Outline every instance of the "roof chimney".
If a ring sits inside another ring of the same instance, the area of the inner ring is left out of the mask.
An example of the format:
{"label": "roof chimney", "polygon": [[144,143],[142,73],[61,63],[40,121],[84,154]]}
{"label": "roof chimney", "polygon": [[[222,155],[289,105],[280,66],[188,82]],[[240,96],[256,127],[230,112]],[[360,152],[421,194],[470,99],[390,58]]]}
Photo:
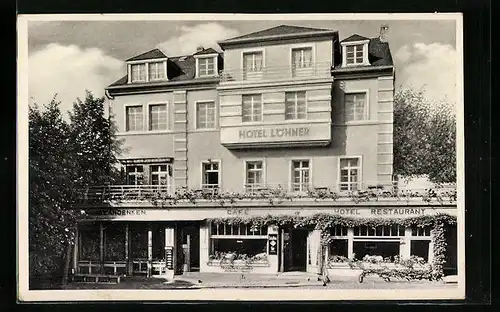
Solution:
{"label": "roof chimney", "polygon": [[380,32],[380,36],[379,38],[381,42],[387,42],[388,40],[388,36],[389,26],[385,24],[383,25],[381,25]]}
{"label": "roof chimney", "polygon": [[196,50],[198,52],[200,52],[204,50],[204,47],[202,46],[198,46]]}

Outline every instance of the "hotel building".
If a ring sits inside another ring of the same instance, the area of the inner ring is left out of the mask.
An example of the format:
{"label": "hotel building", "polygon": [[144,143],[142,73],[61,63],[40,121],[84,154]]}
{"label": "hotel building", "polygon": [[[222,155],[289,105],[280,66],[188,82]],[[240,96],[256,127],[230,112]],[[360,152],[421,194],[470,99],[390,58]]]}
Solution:
{"label": "hotel building", "polygon": [[[180,274],[191,271],[220,272],[227,270],[220,262],[228,253],[242,255],[241,259],[251,259],[250,270],[257,273],[272,273],[290,271],[317,272],[324,255],[320,252],[321,231],[315,228],[274,224],[257,224],[226,221],[287,216],[306,218],[318,214],[330,214],[353,219],[404,218],[441,214],[456,215],[456,201],[426,201],[421,198],[377,197],[360,201],[359,193],[384,194],[401,191],[393,181],[393,119],[395,72],[385,26],[370,37],[353,34],[340,41],[338,31],[283,25],[218,42],[220,47],[200,47],[194,54],[172,57],[157,48],[128,59],[126,75],[106,88],[110,112],[118,127],[118,138],[123,140],[123,152],[120,156],[123,178],[122,185],[95,186],[86,191],[81,208],[85,212],[79,223],[73,266],[77,274]],[[431,228],[393,225],[371,227],[361,224],[357,226],[334,226],[330,230],[333,240],[328,244],[326,256],[362,257],[367,254],[388,257],[418,255],[431,262],[434,256]],[[452,268],[456,268],[456,243],[451,237],[446,262]]]}

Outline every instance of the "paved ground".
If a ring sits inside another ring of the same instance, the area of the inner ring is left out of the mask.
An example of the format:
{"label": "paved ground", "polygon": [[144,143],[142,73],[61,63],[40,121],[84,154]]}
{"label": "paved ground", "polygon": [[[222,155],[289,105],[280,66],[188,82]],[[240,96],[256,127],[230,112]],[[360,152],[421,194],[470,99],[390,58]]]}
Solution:
{"label": "paved ground", "polygon": [[296,287],[308,289],[312,288],[345,289],[413,289],[417,288],[426,289],[452,289],[458,286],[455,284],[446,284],[442,281],[438,282],[422,281],[408,281],[396,280],[389,282],[385,282],[381,278],[374,276],[370,276],[366,277],[363,283],[359,283],[356,277],[338,277],[330,278],[330,282],[325,287],[322,281],[317,279],[317,275],[304,273],[296,274],[292,272],[277,275],[224,273],[191,273],[180,276],[176,276],[173,282],[167,282],[161,278],[128,277],[123,279],[121,283],[115,284],[70,283],[65,289],[189,289],[212,288],[273,288]]}

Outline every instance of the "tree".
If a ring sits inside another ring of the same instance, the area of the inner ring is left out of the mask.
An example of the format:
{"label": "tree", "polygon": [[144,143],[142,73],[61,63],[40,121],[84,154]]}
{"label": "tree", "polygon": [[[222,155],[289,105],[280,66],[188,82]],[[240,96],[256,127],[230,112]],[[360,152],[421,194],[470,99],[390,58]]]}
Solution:
{"label": "tree", "polygon": [[40,110],[36,104],[29,108],[29,240],[30,276],[35,278],[61,276],[60,268],[64,258],[66,246],[73,240],[73,234],[71,230],[75,222],[75,213],[67,207],[72,207],[76,199],[77,194],[75,186],[76,167],[70,146],[69,125],[63,120],[58,101],[54,98],[50,103],[44,106],[44,110]]}
{"label": "tree", "polygon": [[70,143],[77,156],[78,178],[78,183],[83,187],[94,185],[102,185],[111,183],[118,178],[119,174],[114,166],[117,162],[116,155],[120,154],[121,142],[116,139],[116,126],[111,118],[106,117],[104,106],[105,97],[95,98],[91,92],[87,91],[86,96],[83,102],[78,98],[73,106],[73,110],[70,114],[71,125],[70,126],[71,136]]}
{"label": "tree", "polygon": [[394,170],[395,174],[411,177],[421,175],[427,175],[432,182],[441,183],[456,181],[456,143],[455,116],[448,103],[444,102],[438,103],[431,103],[426,99],[422,90],[416,91],[409,89],[402,89],[395,94],[394,111]]}
{"label": "tree", "polygon": [[76,209],[76,204],[85,187],[107,183],[112,183],[117,174],[113,165],[116,161],[116,156],[120,151],[120,142],[115,139],[116,128],[110,117],[106,118],[104,111],[104,98],[96,98],[88,91],[84,102],[77,98],[70,116],[70,125],[63,119],[58,102],[54,99],[41,110],[37,105],[29,107],[29,191],[30,201],[29,232],[30,276],[36,279],[42,277],[54,278],[62,276],[62,283],[66,283],[69,271],[71,254],[76,232],[76,219],[79,213]]}

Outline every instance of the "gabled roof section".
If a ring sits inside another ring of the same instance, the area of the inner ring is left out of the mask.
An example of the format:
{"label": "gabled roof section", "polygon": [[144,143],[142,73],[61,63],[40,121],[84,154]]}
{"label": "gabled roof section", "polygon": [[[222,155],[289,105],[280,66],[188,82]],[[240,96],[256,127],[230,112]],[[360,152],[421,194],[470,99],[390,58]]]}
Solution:
{"label": "gabled roof section", "polygon": [[212,48],[207,48],[209,49],[204,49],[201,51],[195,53],[194,56],[199,55],[215,54],[219,54],[220,53],[216,51],[216,50]]}
{"label": "gabled roof section", "polygon": [[240,36],[221,41],[218,44],[222,47],[226,45],[233,44],[251,42],[261,42],[261,41],[277,39],[301,38],[312,36],[324,36],[328,35],[329,36],[334,34],[338,32],[330,29],[325,29],[305,27],[289,25],[280,25],[274,27]]}
{"label": "gabled roof section", "polygon": [[260,37],[280,35],[293,34],[307,33],[312,32],[328,32],[332,30],[324,29],[288,25],[280,25],[275,27],[274,27],[260,31],[255,32],[237,37],[232,38],[227,40],[243,39],[256,38]]}
{"label": "gabled roof section", "polygon": [[362,41],[369,40],[371,39],[366,37],[356,34],[353,35],[348,37],[341,41],[342,42],[349,42]]}
{"label": "gabled roof section", "polygon": [[167,58],[167,57],[162,51],[157,48],[154,49],[149,51],[133,57],[126,60],[126,62],[132,61],[145,60],[152,59],[156,59]]}

